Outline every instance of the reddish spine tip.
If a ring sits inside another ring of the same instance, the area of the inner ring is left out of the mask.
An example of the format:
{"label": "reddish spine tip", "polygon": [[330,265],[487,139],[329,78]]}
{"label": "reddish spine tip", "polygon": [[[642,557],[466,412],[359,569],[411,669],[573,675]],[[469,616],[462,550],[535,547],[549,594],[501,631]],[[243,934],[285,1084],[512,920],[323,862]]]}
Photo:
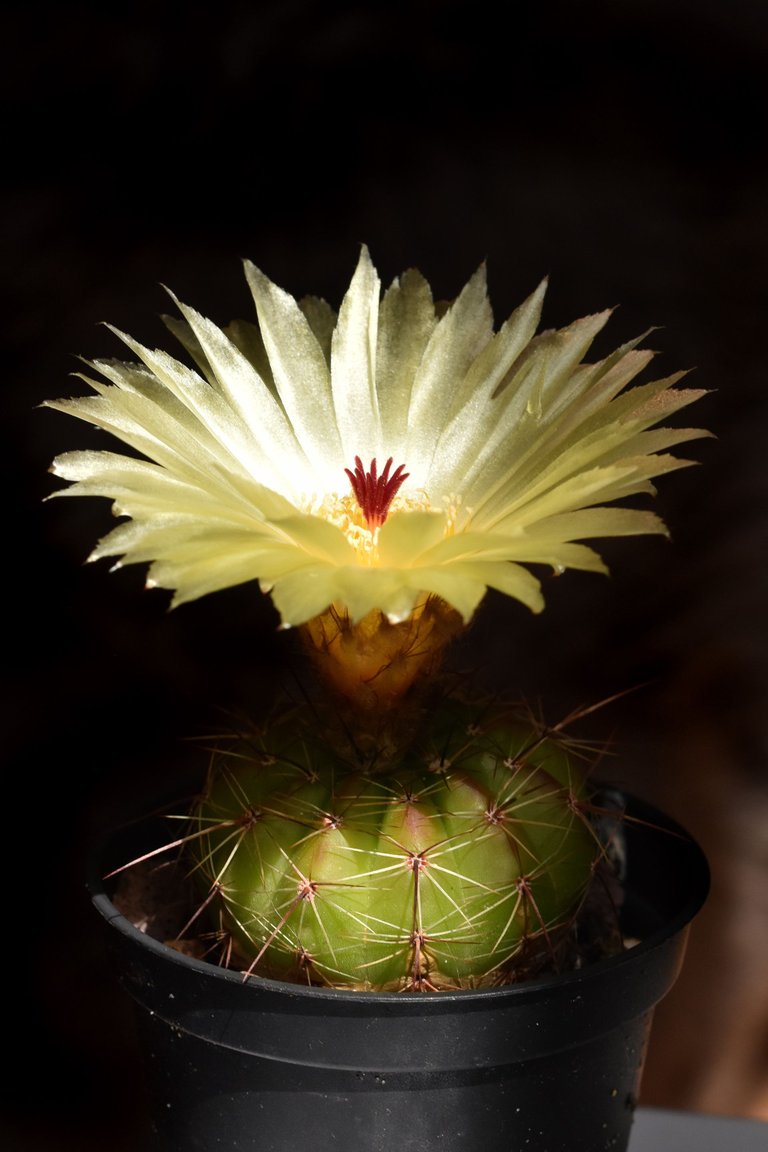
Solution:
{"label": "reddish spine tip", "polygon": [[390,476],[393,458],[389,457],[380,476],[378,474],[377,460],[373,458],[366,472],[360,457],[355,456],[355,471],[345,468],[345,472],[349,479],[356,499],[364,515],[368,528],[372,531],[381,526],[386,520],[393,500],[402,485],[409,475],[401,464]]}

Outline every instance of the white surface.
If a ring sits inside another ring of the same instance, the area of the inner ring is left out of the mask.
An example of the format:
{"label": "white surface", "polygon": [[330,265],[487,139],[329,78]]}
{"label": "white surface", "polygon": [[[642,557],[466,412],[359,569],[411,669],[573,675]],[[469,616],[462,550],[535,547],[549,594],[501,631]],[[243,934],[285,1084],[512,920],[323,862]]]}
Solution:
{"label": "white surface", "polygon": [[768,1152],[768,1124],[758,1120],[741,1118],[669,1111],[661,1109],[639,1108],[635,1116],[628,1152]]}

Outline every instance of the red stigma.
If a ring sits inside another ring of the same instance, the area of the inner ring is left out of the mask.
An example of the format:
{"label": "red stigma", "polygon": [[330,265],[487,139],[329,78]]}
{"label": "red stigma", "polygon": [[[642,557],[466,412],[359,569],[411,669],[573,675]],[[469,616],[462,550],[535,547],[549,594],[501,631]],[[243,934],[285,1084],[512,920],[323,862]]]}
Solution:
{"label": "red stigma", "polygon": [[380,527],[385,521],[394,498],[401,486],[410,474],[405,472],[402,464],[390,475],[393,458],[388,459],[380,477],[377,472],[377,461],[373,458],[367,473],[359,456],[355,456],[355,472],[347,468],[345,472],[349,478],[354,494],[365,518],[368,528],[372,531]]}

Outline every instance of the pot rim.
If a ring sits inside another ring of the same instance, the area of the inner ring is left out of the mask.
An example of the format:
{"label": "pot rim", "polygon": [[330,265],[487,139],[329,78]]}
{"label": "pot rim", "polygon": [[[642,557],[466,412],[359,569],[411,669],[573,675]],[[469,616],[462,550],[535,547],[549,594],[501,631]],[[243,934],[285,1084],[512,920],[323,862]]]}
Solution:
{"label": "pot rim", "polygon": [[546,996],[555,988],[572,984],[574,991],[652,953],[689,925],[706,901],[710,884],[710,871],[706,856],[698,843],[682,825],[649,803],[622,791],[627,808],[638,822],[638,827],[651,822],[655,830],[679,839],[687,853],[686,869],[691,878],[687,896],[672,914],[665,916],[663,923],[618,955],[589,963],[581,968],[534,978],[503,986],[433,992],[413,993],[343,989],[293,983],[255,975],[247,977],[241,972],[184,954],[140,930],[115,906],[107,892],[105,881],[97,864],[110,837],[106,836],[92,858],[92,866],[87,885],[94,906],[106,922],[168,962],[207,975],[210,979],[240,984],[246,996],[264,992],[301,999],[307,997],[316,1003],[383,1005],[414,1005],[414,1010],[439,1012],[457,1003],[485,1002],[488,998],[533,1000]]}

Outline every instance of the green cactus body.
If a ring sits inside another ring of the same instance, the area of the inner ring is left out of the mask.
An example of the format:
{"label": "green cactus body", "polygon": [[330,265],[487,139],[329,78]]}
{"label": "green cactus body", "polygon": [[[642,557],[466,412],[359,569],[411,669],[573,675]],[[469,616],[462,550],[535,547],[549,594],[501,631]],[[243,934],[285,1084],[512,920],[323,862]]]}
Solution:
{"label": "green cactus body", "polygon": [[427,726],[427,735],[382,770],[341,759],[317,738],[317,716],[305,725],[300,709],[272,727],[215,754],[207,787],[194,815],[197,871],[218,899],[223,922],[244,967],[257,975],[339,987],[376,990],[425,990],[493,985],[516,979],[522,957],[551,949],[576,912],[589,886],[601,847],[582,812],[585,784],[568,751],[529,721],[501,713],[483,719],[476,711],[454,702],[438,710]]}

